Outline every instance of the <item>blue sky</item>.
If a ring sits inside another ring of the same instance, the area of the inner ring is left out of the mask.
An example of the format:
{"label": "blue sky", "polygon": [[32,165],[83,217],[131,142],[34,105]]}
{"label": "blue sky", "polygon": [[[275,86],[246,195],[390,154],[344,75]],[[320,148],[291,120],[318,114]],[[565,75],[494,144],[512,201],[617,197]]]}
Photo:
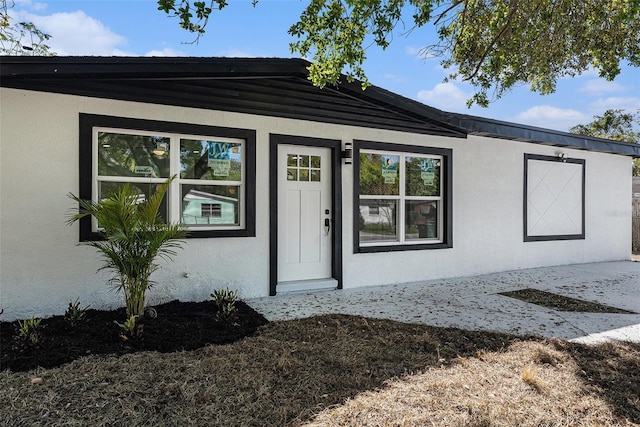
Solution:
{"label": "blue sky", "polygon": [[[231,0],[228,7],[215,13],[209,23],[207,31],[198,44],[188,44],[194,37],[178,27],[178,22],[159,11],[155,0],[86,0],[78,1],[56,0],[46,1],[16,0],[12,14],[18,19],[31,21],[44,31],[52,35],[49,46],[60,55],[197,56],[271,57],[292,57],[288,44],[293,40],[287,33],[288,27],[296,21],[307,2],[296,0],[261,0],[254,9],[249,0]],[[532,93],[525,87],[517,88],[487,108],[474,107],[469,110],[464,104],[473,92],[473,88],[464,82],[456,81],[444,84],[443,80],[447,73],[440,65],[440,59],[422,59],[419,54],[420,49],[434,41],[432,28],[422,28],[405,35],[400,28],[395,34],[391,46],[384,51],[375,46],[369,48],[365,69],[371,83],[404,96],[447,111],[452,111],[561,130],[566,130],[573,125],[590,122],[595,114],[602,114],[607,108],[620,108],[634,112],[640,109],[640,68],[624,67],[622,74],[613,82],[606,82],[591,70],[579,77],[560,79],[556,94],[544,96]]]}

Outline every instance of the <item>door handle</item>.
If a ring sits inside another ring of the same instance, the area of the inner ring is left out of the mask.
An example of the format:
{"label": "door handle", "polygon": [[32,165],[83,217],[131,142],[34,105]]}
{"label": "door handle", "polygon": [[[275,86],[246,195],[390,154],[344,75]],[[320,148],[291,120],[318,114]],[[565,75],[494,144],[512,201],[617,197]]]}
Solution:
{"label": "door handle", "polygon": [[329,218],[325,218],[324,222],[325,232],[326,235],[329,235],[330,229],[330,220]]}

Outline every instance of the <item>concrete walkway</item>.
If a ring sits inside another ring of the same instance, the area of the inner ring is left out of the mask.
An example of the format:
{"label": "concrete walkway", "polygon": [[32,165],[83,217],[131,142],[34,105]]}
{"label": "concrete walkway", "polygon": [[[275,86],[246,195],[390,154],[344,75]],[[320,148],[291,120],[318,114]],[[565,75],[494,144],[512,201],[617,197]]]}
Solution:
{"label": "concrete walkway", "polygon": [[[269,320],[286,320],[323,314],[338,313],[396,320],[403,322],[476,330],[497,331],[520,335],[534,335],[563,338],[586,343],[596,343],[612,340],[640,342],[640,262],[622,261],[538,268],[467,277],[398,284],[304,294],[290,294],[245,301]],[[500,295],[497,293],[525,288],[533,288],[583,300],[596,302],[638,313],[634,314],[612,314],[561,312]]]}

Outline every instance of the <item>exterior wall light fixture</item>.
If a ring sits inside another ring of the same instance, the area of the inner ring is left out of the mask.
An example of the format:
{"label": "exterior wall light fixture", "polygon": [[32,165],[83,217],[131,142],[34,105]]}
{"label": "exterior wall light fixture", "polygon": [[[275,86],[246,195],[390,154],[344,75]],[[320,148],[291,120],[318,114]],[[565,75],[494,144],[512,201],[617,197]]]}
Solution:
{"label": "exterior wall light fixture", "polygon": [[345,143],[345,148],[342,152],[342,157],[344,160],[345,164],[352,164],[353,156],[353,147],[352,143],[348,142],[349,143]]}

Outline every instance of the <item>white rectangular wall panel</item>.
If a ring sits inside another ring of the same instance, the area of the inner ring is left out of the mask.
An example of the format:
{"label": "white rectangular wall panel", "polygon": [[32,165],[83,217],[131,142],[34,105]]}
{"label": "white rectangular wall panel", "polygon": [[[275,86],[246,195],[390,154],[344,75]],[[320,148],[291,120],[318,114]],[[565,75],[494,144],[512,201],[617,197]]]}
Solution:
{"label": "white rectangular wall panel", "polygon": [[584,238],[584,174],[585,162],[580,160],[546,156],[526,156],[526,229],[525,240],[534,238],[547,239],[553,239]]}

